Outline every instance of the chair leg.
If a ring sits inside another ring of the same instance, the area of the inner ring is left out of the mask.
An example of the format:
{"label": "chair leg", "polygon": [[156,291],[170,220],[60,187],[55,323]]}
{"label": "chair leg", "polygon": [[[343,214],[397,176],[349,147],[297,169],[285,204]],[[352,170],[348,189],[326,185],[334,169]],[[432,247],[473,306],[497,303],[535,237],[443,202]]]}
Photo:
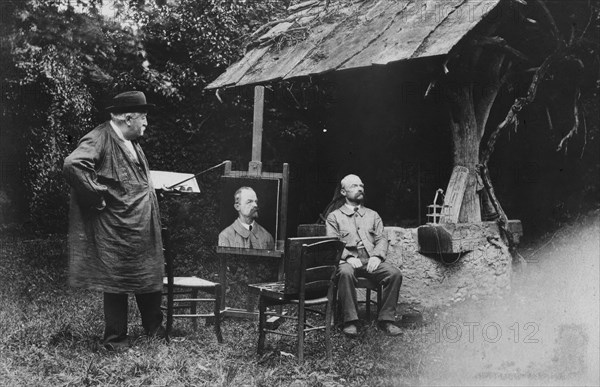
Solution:
{"label": "chair leg", "polygon": [[214,328],[217,339],[219,343],[223,343],[223,339],[221,329],[221,314],[220,309],[222,293],[221,292],[221,288],[220,284],[217,284],[214,290],[215,294],[214,313],[215,317],[214,318]]}
{"label": "chair leg", "polygon": [[304,304],[301,302],[298,306],[298,325],[297,330],[298,328],[298,360],[301,365],[304,361],[303,357],[305,326],[305,311]]}
{"label": "chair leg", "polygon": [[333,309],[334,295],[335,294],[331,286],[328,292],[328,300],[326,309],[325,322],[325,337],[326,351],[328,363],[332,361],[332,349],[330,335],[331,331],[332,309]]}
{"label": "chair leg", "polygon": [[265,313],[266,311],[266,304],[262,296],[259,295],[259,337],[258,341],[257,352],[259,355],[263,353],[265,341],[266,331],[265,333],[266,317]]}
{"label": "chair leg", "polygon": [[170,334],[172,329],[173,321],[174,307],[174,303],[173,299],[174,297],[174,293],[173,295],[174,290],[172,286],[168,286],[167,291],[167,305],[166,332],[165,334],[168,340]]}
{"label": "chair leg", "polygon": [[[197,302],[191,302],[190,305],[190,314],[196,314],[197,312]],[[196,317],[192,318],[192,327],[195,333],[197,331],[198,323],[198,319],[199,318]],[[191,292],[191,298],[195,298],[194,299],[198,298],[198,289],[192,289]]]}
{"label": "chair leg", "polygon": [[383,289],[382,285],[379,285],[377,291],[377,296],[376,294],[377,302],[377,316],[379,317],[380,310],[382,306],[382,295]]}
{"label": "chair leg", "polygon": [[367,322],[370,322],[371,318],[371,290],[368,288],[366,288],[365,304],[366,308],[366,318]]}
{"label": "chair leg", "polygon": [[331,309],[332,313],[332,319],[333,321],[331,322],[334,326],[339,322],[340,318],[339,304],[337,301],[337,286],[334,286],[332,298],[332,305]]}

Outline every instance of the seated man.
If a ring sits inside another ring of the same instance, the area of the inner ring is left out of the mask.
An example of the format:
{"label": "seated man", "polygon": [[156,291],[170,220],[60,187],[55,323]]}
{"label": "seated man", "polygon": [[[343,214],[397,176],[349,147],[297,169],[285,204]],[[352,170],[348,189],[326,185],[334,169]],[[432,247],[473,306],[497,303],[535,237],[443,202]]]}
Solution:
{"label": "seated man", "polygon": [[234,193],[234,207],[238,212],[238,218],[229,226],[220,232],[218,240],[218,246],[243,248],[252,249],[274,249],[274,238],[270,233],[256,222],[259,215],[258,199],[254,190],[249,187],[241,187]]}
{"label": "seated man", "polygon": [[364,194],[364,186],[360,178],[355,175],[348,175],[341,180],[341,193],[345,198],[345,204],[328,215],[326,223],[327,236],[336,236],[346,244],[337,273],[338,283],[338,297],[342,308],[344,325],[343,332],[348,336],[353,337],[357,336],[357,324],[358,320],[356,291],[357,277],[365,277],[383,286],[382,302],[378,318],[378,327],[388,335],[395,336],[400,334],[401,330],[393,324],[395,320],[395,309],[397,304],[402,277],[399,269],[385,261],[388,244],[381,218],[376,212],[363,206]]}

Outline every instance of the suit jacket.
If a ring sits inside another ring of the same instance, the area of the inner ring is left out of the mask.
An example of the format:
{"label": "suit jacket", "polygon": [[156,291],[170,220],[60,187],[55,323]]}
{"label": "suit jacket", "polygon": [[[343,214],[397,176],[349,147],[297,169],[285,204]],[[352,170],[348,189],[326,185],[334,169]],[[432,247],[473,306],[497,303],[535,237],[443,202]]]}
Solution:
{"label": "suit jacket", "polygon": [[274,249],[274,239],[270,233],[255,221],[251,231],[242,226],[238,218],[232,224],[219,233],[218,246],[229,247],[263,249]]}
{"label": "suit jacket", "polygon": [[[72,286],[112,293],[147,293],[161,290],[164,264],[158,202],[151,180],[148,163],[138,142],[133,142],[139,163],[135,161],[126,146],[107,121],[84,136],[74,151],[65,159],[63,173],[71,188],[69,231],[69,279]],[[101,208],[103,199],[107,206]]]}
{"label": "suit jacket", "polygon": [[347,244],[342,255],[342,260],[346,260],[350,256],[358,257],[358,252],[357,245],[361,240],[369,256],[377,256],[384,262],[387,253],[388,243],[387,236],[384,231],[383,223],[378,213],[363,206],[356,212],[344,205],[328,215],[326,222],[326,232],[327,236],[335,236]]}

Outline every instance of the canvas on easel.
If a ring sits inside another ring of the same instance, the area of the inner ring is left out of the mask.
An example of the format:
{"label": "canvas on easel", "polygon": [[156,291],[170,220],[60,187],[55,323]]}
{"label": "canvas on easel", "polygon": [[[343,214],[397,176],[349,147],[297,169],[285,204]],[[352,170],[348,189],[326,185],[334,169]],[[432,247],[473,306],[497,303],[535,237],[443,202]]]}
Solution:
{"label": "canvas on easel", "polygon": [[[222,176],[220,184],[220,220],[221,230],[217,246],[240,249],[239,254],[245,254],[247,249],[264,250],[275,250],[279,223],[278,215],[280,203],[281,187],[281,179],[273,178],[258,178],[227,176]],[[236,230],[244,231],[249,227],[241,219],[240,211],[244,211],[244,206],[251,206],[248,210],[253,218],[254,230],[248,232],[253,232],[252,238],[235,238]],[[242,203],[241,199],[251,198],[254,203]],[[251,197],[244,191],[252,191]],[[255,243],[252,246],[252,239]]]}

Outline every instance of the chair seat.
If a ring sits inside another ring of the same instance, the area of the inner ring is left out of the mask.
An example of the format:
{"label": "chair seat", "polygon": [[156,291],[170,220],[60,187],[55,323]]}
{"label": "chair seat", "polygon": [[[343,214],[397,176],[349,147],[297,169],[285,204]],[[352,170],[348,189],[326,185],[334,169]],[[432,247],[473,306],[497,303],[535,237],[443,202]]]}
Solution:
{"label": "chair seat", "polygon": [[[194,288],[211,288],[216,286],[217,284],[213,282],[193,276],[191,277],[173,277],[173,285],[176,286]],[[163,277],[163,285],[168,285],[168,281],[167,277]]]}
{"label": "chair seat", "polygon": [[[284,294],[285,286],[284,280],[276,282],[253,284],[248,285],[253,292],[272,299],[282,301],[289,303],[298,304],[299,300],[296,294]],[[305,305],[315,305],[324,303],[328,300],[326,296],[314,298],[305,298]]]}
{"label": "chair seat", "polygon": [[[312,299],[305,299],[305,305],[309,306],[323,304],[328,302],[328,298],[326,296]],[[297,304],[299,303],[299,299],[294,299],[289,300],[290,303]]]}

